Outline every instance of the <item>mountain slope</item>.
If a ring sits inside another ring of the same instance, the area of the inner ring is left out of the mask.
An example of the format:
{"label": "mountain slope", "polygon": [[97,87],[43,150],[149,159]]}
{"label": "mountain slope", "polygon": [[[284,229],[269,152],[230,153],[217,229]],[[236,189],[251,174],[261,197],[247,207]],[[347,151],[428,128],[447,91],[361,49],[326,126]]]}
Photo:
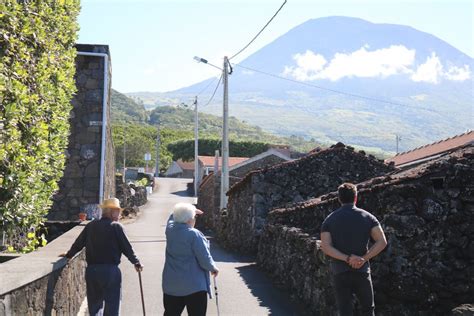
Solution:
{"label": "mountain slope", "polygon": [[[194,111],[177,102],[170,102],[174,106],[164,106],[158,107],[151,111],[146,111],[143,104],[115,90],[112,90],[111,109],[112,123],[118,126],[124,123],[128,124],[133,123],[137,126],[149,127],[159,125],[163,129],[182,132],[183,137],[187,138],[192,137],[194,129]],[[229,138],[232,140],[261,142],[271,144],[291,145],[295,150],[304,151],[310,150],[321,145],[313,140],[305,140],[300,137],[280,137],[262,130],[260,127],[251,125],[234,117],[229,117]],[[222,131],[222,118],[211,114],[203,113],[199,113],[199,134],[201,138],[220,138]],[[116,141],[120,143],[121,139]]]}
{"label": "mountain slope", "polygon": [[[473,126],[473,59],[447,43],[431,35],[406,26],[389,24],[375,24],[360,19],[344,17],[327,17],[308,21],[294,28],[240,63],[243,66],[304,83],[302,84],[280,79],[249,70],[235,65],[229,84],[230,114],[277,134],[311,137],[323,142],[341,141],[351,144],[394,151],[396,135],[402,135],[401,149],[405,150],[460,133]],[[172,92],[156,95],[156,102],[190,97],[208,84],[209,80]],[[218,93],[214,102],[202,110],[209,113],[220,113],[222,95]]]}
{"label": "mountain slope", "polygon": [[147,121],[148,115],[142,102],[131,98],[113,89],[112,88],[111,95],[111,118],[113,122],[122,121],[129,122],[127,123],[136,122],[143,123]]}

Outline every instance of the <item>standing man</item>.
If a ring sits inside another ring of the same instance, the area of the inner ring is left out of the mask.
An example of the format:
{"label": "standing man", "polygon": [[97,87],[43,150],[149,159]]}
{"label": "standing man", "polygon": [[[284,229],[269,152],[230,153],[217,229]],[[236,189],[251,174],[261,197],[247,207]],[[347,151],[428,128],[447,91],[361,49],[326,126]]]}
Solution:
{"label": "standing man", "polygon": [[[387,243],[384,233],[377,218],[365,210],[356,207],[357,197],[357,189],[355,185],[350,183],[344,183],[338,187],[338,197],[342,206],[330,214],[322,224],[321,235],[321,247],[323,252],[332,258],[331,266],[337,307],[341,316],[348,316],[353,315],[352,295],[355,294],[360,302],[362,315],[374,315],[374,299],[369,260],[377,255],[386,247]],[[371,237],[375,242],[368,250],[368,244]]]}
{"label": "standing man", "polygon": [[60,255],[65,257],[69,260],[84,247],[86,247],[86,259],[87,263],[86,276],[88,309],[90,315],[119,315],[121,294],[121,272],[119,266],[122,252],[134,266],[138,273],[142,271],[143,267],[136,256],[130,243],[124,232],[123,226],[118,221],[122,210],[118,198],[111,198],[104,201],[100,206],[102,209],[102,219],[90,222],[86,226],[67,253]]}

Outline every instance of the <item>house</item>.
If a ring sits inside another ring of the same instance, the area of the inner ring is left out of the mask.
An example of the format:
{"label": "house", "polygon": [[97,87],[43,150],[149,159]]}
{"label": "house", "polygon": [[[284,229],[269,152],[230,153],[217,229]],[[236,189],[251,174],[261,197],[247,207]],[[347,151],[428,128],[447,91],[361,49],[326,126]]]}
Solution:
{"label": "house", "polygon": [[194,176],[194,161],[188,162],[183,161],[180,159],[177,161],[173,161],[171,165],[164,174],[166,176],[164,177],[185,178],[193,178]]}
{"label": "house", "polygon": [[[233,164],[229,167],[229,182],[231,186],[240,181],[250,172],[257,170],[263,169],[285,162],[292,160],[292,158],[283,153],[278,149],[272,148],[267,151],[250,158],[241,159],[241,161],[236,160],[232,160]],[[211,174],[204,176],[200,183],[198,195],[198,207],[206,211],[204,215],[200,217],[199,225],[202,227],[211,228],[215,228],[214,223],[216,216],[219,211],[220,195],[220,173],[217,173],[215,177]]]}
{"label": "house", "polygon": [[[199,164],[199,168],[200,180],[211,173],[214,172],[216,161],[216,157],[212,156],[198,156]],[[246,157],[229,157],[229,171],[230,171],[232,167],[236,165],[244,162],[250,158]],[[222,159],[220,158],[219,157],[217,167],[219,171],[222,167]]]}
{"label": "house", "polygon": [[386,163],[394,163],[395,167],[402,168],[409,168],[424,162],[435,159],[441,156],[468,144],[474,144],[474,131],[470,130],[462,134],[458,135],[430,144],[408,151],[400,153],[393,157],[385,160]]}

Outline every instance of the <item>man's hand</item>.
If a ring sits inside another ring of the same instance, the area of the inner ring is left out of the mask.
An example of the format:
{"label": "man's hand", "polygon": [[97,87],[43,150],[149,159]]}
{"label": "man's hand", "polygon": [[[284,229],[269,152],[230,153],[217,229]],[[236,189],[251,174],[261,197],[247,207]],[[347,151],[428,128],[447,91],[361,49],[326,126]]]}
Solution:
{"label": "man's hand", "polygon": [[136,263],[134,266],[136,271],[139,272],[143,271],[143,267],[145,267],[140,263]]}
{"label": "man's hand", "polygon": [[219,273],[219,270],[216,268],[215,270],[211,272],[211,274],[213,277],[217,277]]}
{"label": "man's hand", "polygon": [[360,269],[364,264],[366,262],[365,259],[359,256],[355,255],[351,255],[348,263],[352,268],[356,269]]}
{"label": "man's hand", "polygon": [[198,209],[197,208],[195,214],[198,215],[202,215],[204,212],[202,210]]}

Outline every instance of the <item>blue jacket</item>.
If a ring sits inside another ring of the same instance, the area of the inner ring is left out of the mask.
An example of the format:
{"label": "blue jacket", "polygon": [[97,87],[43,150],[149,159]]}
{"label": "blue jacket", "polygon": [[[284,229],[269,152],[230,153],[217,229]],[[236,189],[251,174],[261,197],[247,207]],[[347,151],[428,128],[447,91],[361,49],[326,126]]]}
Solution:
{"label": "blue jacket", "polygon": [[217,270],[215,263],[210,253],[209,242],[199,230],[192,228],[186,224],[174,222],[172,214],[168,220],[166,231],[166,235],[167,241],[165,262],[162,279],[162,287],[165,294],[176,296],[186,296],[199,291],[206,291],[211,295],[209,272]]}

